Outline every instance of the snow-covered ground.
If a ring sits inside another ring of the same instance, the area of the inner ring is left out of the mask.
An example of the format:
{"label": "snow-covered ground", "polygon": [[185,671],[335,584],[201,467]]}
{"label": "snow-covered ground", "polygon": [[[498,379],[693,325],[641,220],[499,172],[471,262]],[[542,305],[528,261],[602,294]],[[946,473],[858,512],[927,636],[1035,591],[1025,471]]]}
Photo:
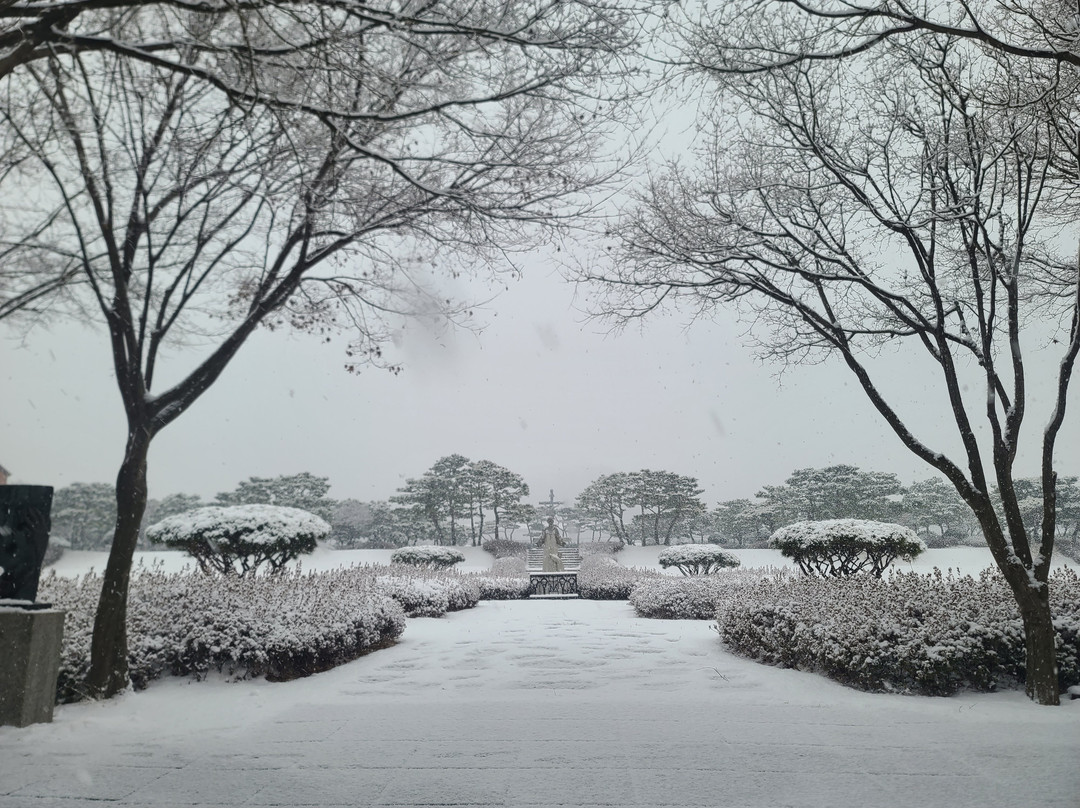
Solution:
{"label": "snow-covered ground", "polygon": [[[120,806],[345,805],[541,805],[830,806],[1005,807],[1075,808],[1080,802],[1080,700],[1057,710],[1033,706],[1019,693],[964,695],[943,699],[864,694],[814,675],[766,667],[727,654],[706,622],[642,620],[624,603],[577,601],[491,602],[441,619],[411,619],[401,643],[324,674],[289,683],[168,680],[107,703],[59,706],[54,723],[22,729],[0,728],[0,808]],[[975,573],[991,561],[979,547],[930,551],[912,567],[921,571],[937,566]],[[388,561],[390,551],[319,551],[303,560],[306,570]],[[67,552],[55,569],[61,575],[77,575],[104,564],[104,553]],[[656,548],[629,547],[619,556],[623,564],[656,569]],[[737,550],[745,566],[786,565],[774,550]],[[186,562],[180,553],[140,553],[141,561],[180,570]],[[465,548],[465,570],[487,569],[492,558],[477,548]]]}
{"label": "snow-covered ground", "polygon": [[[759,665],[726,653],[707,621],[660,621],[638,618],[626,603],[567,600],[490,602],[440,619],[410,619],[402,641],[329,672],[289,683],[166,680],[109,702],[58,706],[53,725],[0,729],[0,808],[281,805],[356,806],[705,806],[741,808],[1078,808],[1080,796],[1080,700],[1056,709],[1036,707],[1019,692],[934,698],[865,694],[814,675]],[[936,566],[974,573],[991,563],[988,552],[976,547],[931,551],[911,567],[923,572]],[[319,551],[303,560],[305,570],[388,561],[390,551]],[[64,576],[104,566],[104,553],[67,552],[55,569]],[[626,565],[657,569],[655,548],[630,547],[618,557]],[[786,565],[774,550],[737,550],[745,566]],[[465,548],[465,570],[487,569],[492,557],[477,548]],[[140,553],[141,562],[183,568],[182,554]]]}
{"label": "snow-covered ground", "polygon": [[167,680],[106,703],[59,706],[53,725],[0,729],[0,808],[96,808],[114,806],[563,806],[706,806],[726,808],[1076,808],[1080,791],[1080,700],[1057,709],[1036,707],[1017,692],[933,698],[865,694],[817,676],[762,666],[726,653],[706,621],[654,621],[636,617],[626,603],[558,600],[489,602],[443,618],[411,619],[401,642],[323,674],[287,683]]}

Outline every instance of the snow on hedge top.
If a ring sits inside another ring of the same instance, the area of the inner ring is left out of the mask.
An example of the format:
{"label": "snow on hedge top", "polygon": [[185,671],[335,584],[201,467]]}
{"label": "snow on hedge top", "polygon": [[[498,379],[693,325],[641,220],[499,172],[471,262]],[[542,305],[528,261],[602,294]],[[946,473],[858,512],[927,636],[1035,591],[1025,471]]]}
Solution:
{"label": "snow on hedge top", "polygon": [[778,529],[769,540],[771,545],[782,550],[786,548],[808,550],[833,546],[838,542],[848,542],[865,547],[876,545],[900,549],[904,554],[917,555],[926,549],[926,545],[914,531],[902,525],[857,519],[835,519],[827,520],[798,522]]}
{"label": "snow on hedge top", "polygon": [[740,565],[740,560],[737,556],[714,545],[706,544],[686,544],[666,548],[658,554],[658,563],[663,567],[687,563],[697,563],[703,561],[720,561],[723,566],[736,567]]}
{"label": "snow on hedge top", "polygon": [[194,536],[213,541],[225,541],[239,537],[252,544],[269,544],[289,541],[299,535],[313,535],[316,541],[330,534],[331,526],[318,516],[297,508],[260,504],[231,506],[208,506],[167,517],[146,530],[150,541],[162,543],[188,540]]}
{"label": "snow on hedge top", "polygon": [[391,553],[391,562],[419,566],[427,566],[439,568],[445,568],[464,561],[466,557],[459,551],[449,547],[426,545],[400,548]]}
{"label": "snow on hedge top", "polygon": [[725,568],[738,567],[741,563],[738,557],[714,545],[695,545],[691,544],[666,548],[658,554],[658,563],[665,569],[674,566],[685,575],[709,575]]}

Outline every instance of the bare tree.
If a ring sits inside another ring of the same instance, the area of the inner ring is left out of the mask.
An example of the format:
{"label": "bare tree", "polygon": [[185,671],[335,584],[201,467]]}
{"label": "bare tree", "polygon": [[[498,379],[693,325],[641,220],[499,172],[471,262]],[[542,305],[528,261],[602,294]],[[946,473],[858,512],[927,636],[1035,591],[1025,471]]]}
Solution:
{"label": "bare tree", "polygon": [[[943,35],[978,46],[984,54],[998,54],[1020,63],[1044,63],[1052,69],[1063,64],[1080,68],[1080,54],[1076,47],[1080,18],[1076,5],[1045,0],[1023,3],[994,0],[966,0],[960,3],[943,3],[932,0],[745,0],[711,8],[707,17],[682,29],[701,45],[714,35],[709,60],[698,65],[751,74],[810,61],[834,61],[860,56],[875,49],[925,34]],[[738,33],[738,40],[721,33],[725,30]]]}
{"label": "bare tree", "polygon": [[[536,224],[556,225],[580,209],[579,193],[604,177],[594,149],[611,107],[597,88],[625,37],[622,18],[592,4],[491,1],[466,4],[403,1],[382,12],[367,4],[231,4],[225,16],[172,6],[121,4],[96,22],[110,37],[102,47],[83,47],[81,38],[13,48],[36,57],[5,79],[0,136],[21,157],[3,178],[6,197],[20,202],[5,209],[1,275],[38,267],[55,278],[76,275],[81,301],[106,324],[130,434],[117,480],[118,518],[95,624],[88,691],[106,697],[127,687],[126,609],[129,571],[146,502],[146,467],[151,441],[211,387],[255,328],[283,326],[318,332],[337,327],[354,330],[351,365],[378,358],[389,314],[452,317],[458,310],[434,292],[428,279],[437,262],[455,271],[454,254],[491,261],[534,240]],[[192,369],[163,368],[166,347],[186,338],[206,351]],[[134,55],[126,42],[150,42],[171,31],[177,42]],[[241,37],[244,47],[206,49],[204,37]]]}
{"label": "bare tree", "polygon": [[[763,354],[781,362],[805,362],[832,355],[842,359],[879,415],[907,448],[948,479],[974,514],[1020,609],[1026,636],[1028,695],[1041,704],[1057,704],[1059,691],[1047,580],[1054,548],[1055,449],[1079,344],[1077,266],[1052,251],[1062,220],[1070,221],[1076,182],[1075,137],[1067,137],[1075,112],[1075,81],[1063,73],[1018,69],[1005,54],[985,51],[968,38],[928,32],[902,37],[903,28],[862,39],[845,39],[840,21],[822,17],[807,23],[788,3],[771,19],[757,3],[733,3],[678,30],[681,62],[720,87],[698,164],[673,167],[657,180],[621,226],[610,266],[582,271],[585,279],[607,285],[606,313],[621,322],[669,306],[683,305],[704,318],[727,305],[748,316]],[[937,388],[920,399],[952,416],[958,448],[932,446],[912,428],[911,403],[877,358],[894,353],[923,360]],[[1014,484],[1014,463],[1023,439],[1041,455],[1044,510],[1040,531],[1030,533],[1024,525]],[[1041,337],[1058,358],[1044,430],[1028,437],[1030,353]],[[808,58],[802,43],[836,46],[844,58]],[[995,511],[995,483],[1004,507]]]}
{"label": "bare tree", "polygon": [[[577,97],[576,121],[586,131],[613,112],[612,98],[603,99],[599,79],[619,73],[636,18],[652,4],[595,0],[461,3],[411,0],[253,0],[249,2],[176,3],[166,0],[133,3],[123,0],[42,2],[6,0],[0,3],[0,92],[26,100],[23,89],[6,87],[50,59],[101,57],[150,68],[214,90],[239,110],[276,109],[298,129],[362,124],[384,131],[391,121],[419,133],[412,170],[422,161],[433,119],[441,127],[451,120],[462,134],[479,122],[477,140],[485,138],[492,170],[507,179],[500,146],[490,136],[501,122],[506,142],[548,119],[542,99],[567,123],[568,98]],[[0,281],[0,320],[19,313],[53,313],[58,303],[72,303],[68,287],[86,280],[71,267],[41,266],[24,256],[6,262]],[[400,168],[402,153],[382,151],[352,130],[348,148],[371,161]],[[0,158],[0,182],[27,160],[9,142]],[[0,231],[11,241],[30,234],[25,221],[10,222],[0,210]],[[370,96],[357,102],[354,85],[361,85],[384,101],[400,94],[392,108],[382,109]],[[528,114],[511,113],[507,102],[526,94],[533,100]],[[552,182],[550,202],[564,198],[564,190]],[[466,161],[483,154],[476,143]],[[10,243],[0,247],[0,261],[6,258]],[[551,204],[545,214],[552,215],[559,205]]]}

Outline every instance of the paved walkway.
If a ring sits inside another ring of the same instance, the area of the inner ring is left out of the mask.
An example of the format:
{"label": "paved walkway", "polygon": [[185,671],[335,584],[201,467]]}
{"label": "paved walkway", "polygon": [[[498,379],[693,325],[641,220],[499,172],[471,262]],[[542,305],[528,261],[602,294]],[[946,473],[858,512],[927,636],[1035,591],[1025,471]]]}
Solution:
{"label": "paved walkway", "polygon": [[401,644],[322,675],[285,684],[170,681],[108,703],[60,707],[55,723],[21,730],[0,727],[0,808],[291,806],[693,806],[761,808],[1077,808],[1080,804],[1080,708],[1036,708],[1018,694],[972,695],[943,699],[869,695],[851,691],[815,676],[763,667],[725,654],[706,622],[640,620],[625,603],[547,601],[492,603],[441,619],[412,620]]}

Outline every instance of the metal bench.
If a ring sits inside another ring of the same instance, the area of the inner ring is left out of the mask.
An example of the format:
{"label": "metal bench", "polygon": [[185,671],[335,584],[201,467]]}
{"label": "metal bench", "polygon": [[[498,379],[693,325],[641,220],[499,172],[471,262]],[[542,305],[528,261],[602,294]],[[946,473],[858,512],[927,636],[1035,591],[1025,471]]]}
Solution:
{"label": "metal bench", "polygon": [[527,549],[526,563],[530,578],[530,596],[557,595],[575,596],[579,594],[577,575],[581,562],[581,553],[579,547],[563,547],[557,552],[563,564],[564,572],[543,572],[543,551],[540,547]]}

